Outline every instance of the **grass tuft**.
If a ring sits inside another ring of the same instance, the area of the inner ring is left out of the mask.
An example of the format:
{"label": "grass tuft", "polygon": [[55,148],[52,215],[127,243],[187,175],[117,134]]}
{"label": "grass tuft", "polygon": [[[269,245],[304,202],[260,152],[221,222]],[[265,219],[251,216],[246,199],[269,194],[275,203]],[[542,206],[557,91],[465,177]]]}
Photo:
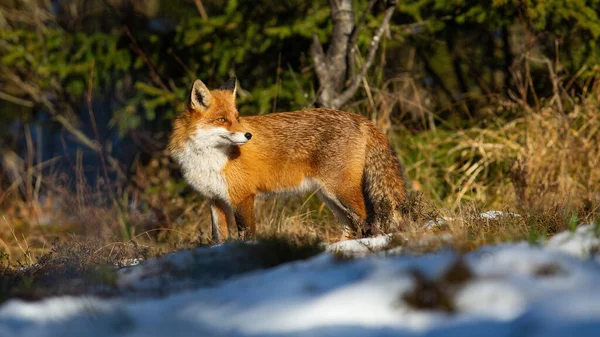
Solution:
{"label": "grass tuft", "polygon": [[100,296],[107,296],[114,295],[116,290],[117,268],[124,265],[125,261],[133,257],[148,256],[146,252],[135,246],[125,248],[121,246],[113,249],[110,254],[102,252],[100,243],[97,241],[80,239],[66,244],[56,241],[49,252],[44,254],[38,258],[35,263],[26,265],[19,263],[12,265],[7,254],[1,255],[2,265],[0,269],[0,303],[12,298],[18,298],[26,300],[36,300],[45,297],[63,295],[92,294]]}

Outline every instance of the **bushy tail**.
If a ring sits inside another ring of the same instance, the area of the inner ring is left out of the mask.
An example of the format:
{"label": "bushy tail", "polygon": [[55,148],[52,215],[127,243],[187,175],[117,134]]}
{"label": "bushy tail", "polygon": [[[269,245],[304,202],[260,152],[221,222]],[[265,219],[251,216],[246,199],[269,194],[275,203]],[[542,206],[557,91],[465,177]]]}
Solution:
{"label": "bushy tail", "polygon": [[367,145],[364,172],[364,194],[368,212],[367,227],[363,231],[363,235],[372,235],[376,233],[388,233],[390,230],[399,225],[400,219],[400,209],[406,197],[406,191],[401,167],[393,149],[385,135],[375,128],[375,126],[370,126]]}

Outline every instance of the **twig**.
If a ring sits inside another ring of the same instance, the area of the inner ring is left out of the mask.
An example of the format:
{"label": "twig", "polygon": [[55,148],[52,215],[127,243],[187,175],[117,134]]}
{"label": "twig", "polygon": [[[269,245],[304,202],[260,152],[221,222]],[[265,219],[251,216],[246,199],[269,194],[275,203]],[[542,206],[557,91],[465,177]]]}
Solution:
{"label": "twig", "polygon": [[[26,184],[25,189],[30,208],[33,213],[37,223],[39,226],[39,214],[37,204],[38,200],[36,199],[35,194],[33,180],[34,170],[32,169],[34,166],[34,159],[35,151],[32,138],[30,126],[27,122],[24,127],[26,142],[27,149],[26,168],[27,166],[26,175]],[[35,183],[40,179],[39,174]]]}
{"label": "twig", "polygon": [[34,106],[34,103],[31,101],[19,98],[0,91],[0,99],[19,105],[31,108]]}
{"label": "twig", "polygon": [[167,52],[168,54],[173,56],[175,60],[191,77],[191,81],[195,79],[195,73],[188,68],[183,62],[179,56],[173,52],[172,48],[169,48]]}
{"label": "twig", "polygon": [[[92,104],[93,81],[94,71],[94,62],[91,63],[89,78],[88,76],[88,89],[86,97],[87,105],[93,132],[95,137],[98,144],[102,144],[98,131]],[[110,185],[110,181],[108,177],[108,172],[105,159],[104,152],[101,146],[99,151],[98,151],[103,169],[106,182],[109,186],[110,192],[114,200],[114,194]]]}
{"label": "twig", "polygon": [[[24,256],[28,258],[31,265],[33,265],[33,261],[29,252],[23,248],[18,239],[16,235],[14,230],[4,215],[3,214],[3,219],[9,228],[18,246],[24,255]],[[27,244],[26,241],[25,239],[25,243]]]}
{"label": "twig", "polygon": [[357,43],[359,34],[366,20],[367,13],[369,13],[374,5],[378,0],[370,0],[359,21],[355,26],[349,41],[350,50],[348,54],[348,65],[349,63],[348,69],[350,76],[347,77],[350,81],[355,75],[354,71],[355,63],[354,54],[356,53],[357,47]]}
{"label": "twig", "polygon": [[[42,148],[42,128],[38,125],[36,125],[36,166],[40,165],[43,159]],[[37,177],[34,189],[33,198],[36,202],[37,207],[39,208],[39,198],[43,176],[42,170],[40,168],[37,172]],[[37,218],[39,224],[39,217],[38,219]]]}
{"label": "twig", "polygon": [[[94,253],[95,254],[99,253],[102,250],[109,246],[113,247],[116,245],[123,245],[125,244],[134,242],[135,239],[141,236],[146,235],[151,232],[160,231],[167,231],[174,232],[181,235],[185,236],[191,239],[193,239],[192,235],[189,234],[182,231],[177,230],[168,228],[154,228],[156,229],[151,229],[143,232],[136,235],[130,239],[124,242],[114,242],[108,243],[98,248]],[[144,246],[147,247],[152,247],[150,246]]]}
{"label": "twig", "polygon": [[540,59],[540,58],[529,56],[527,58],[533,61],[545,64],[549,73],[553,89],[553,96],[552,100],[555,100],[558,108],[561,113],[564,114],[564,108],[560,98],[559,81],[558,77],[555,72],[551,61],[546,57]]}
{"label": "twig", "polygon": [[[0,195],[0,205],[4,201],[7,196],[14,190],[18,188],[23,182],[23,175],[27,175],[29,171],[37,170],[40,171],[46,167],[52,165],[58,161],[60,157],[56,157],[48,160],[26,170],[20,175],[18,169],[13,168],[15,176],[12,183],[7,187],[3,191]],[[7,165],[7,161],[11,166],[24,165],[21,163],[17,164],[13,162],[16,160],[22,160],[17,154],[12,151],[1,151],[0,154],[4,160],[4,164]]]}
{"label": "twig", "polygon": [[[86,97],[90,119],[95,137],[98,144],[102,144],[98,131],[92,104],[93,83],[94,69],[94,63],[93,61],[90,68],[90,72],[88,80],[88,89]],[[122,216],[121,206],[117,199],[112,186],[110,179],[109,179],[107,166],[103,148],[101,146],[98,152],[100,159],[106,184],[107,184],[111,198],[117,209],[119,216],[120,217]],[[124,238],[129,239],[129,232],[124,224],[121,218],[120,220],[121,224]]]}
{"label": "twig", "polygon": [[126,25],[123,30],[131,42],[131,47],[135,53],[139,55],[144,61],[150,70],[150,76],[154,82],[160,86],[164,90],[168,92],[172,92],[164,83],[155,66],[137,43],[137,42],[132,35],[131,32]]}
{"label": "twig", "polygon": [[50,101],[40,93],[40,90],[27,83],[23,82],[19,77],[12,73],[5,76],[31,96],[37,103],[42,104],[59,124],[60,124],[80,142],[87,147],[95,151],[99,151],[100,146],[89,138],[72,124],[63,116],[58,113]]}
{"label": "twig", "polygon": [[207,20],[208,18],[208,16],[204,6],[202,0],[194,0],[196,6],[199,13],[202,18],[202,19]]}
{"label": "twig", "polygon": [[362,78],[363,86],[369,102],[369,104],[372,110],[372,120],[375,124],[376,123],[377,115],[377,110],[375,106],[375,102],[371,93],[371,92],[367,79],[364,77]]}

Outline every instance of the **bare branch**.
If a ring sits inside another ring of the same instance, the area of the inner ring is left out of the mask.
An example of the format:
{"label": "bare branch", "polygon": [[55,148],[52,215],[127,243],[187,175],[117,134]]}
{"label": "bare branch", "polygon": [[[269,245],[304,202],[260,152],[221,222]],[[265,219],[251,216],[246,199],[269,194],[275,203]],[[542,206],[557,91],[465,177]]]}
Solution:
{"label": "bare branch", "polygon": [[89,138],[72,124],[63,116],[59,114],[49,100],[41,94],[41,90],[37,89],[31,85],[24,82],[15,74],[9,73],[6,77],[10,79],[14,84],[20,87],[23,91],[27,92],[32,99],[36,102],[43,105],[50,113],[56,121],[60,124],[82,144],[95,151],[99,151],[101,149],[100,145]]}
{"label": "bare branch", "polygon": [[354,54],[356,53],[358,37],[361,30],[366,20],[367,13],[369,13],[374,5],[378,0],[370,0],[358,23],[355,26],[351,36],[348,43],[350,49],[348,55],[347,59],[348,65],[348,71],[349,73],[348,80],[351,80],[355,75],[355,61]]}
{"label": "bare branch", "polygon": [[553,91],[553,96],[550,102],[555,101],[560,112],[564,115],[564,108],[560,97],[559,82],[560,82],[556,73],[554,70],[552,63],[547,57],[538,58],[531,56],[526,57],[532,61],[542,63],[546,65],[552,83]]}
{"label": "bare branch", "polygon": [[133,51],[137,53],[144,61],[148,67],[150,71],[150,76],[154,82],[158,85],[164,90],[168,92],[172,91],[164,84],[161,76],[159,74],[157,68],[151,60],[147,56],[138,44],[131,32],[126,25],[123,30],[129,39],[131,43],[130,45]]}
{"label": "bare branch", "polygon": [[380,26],[376,32],[370,44],[368,57],[361,70],[352,80],[351,85],[340,95],[332,101],[332,108],[338,108],[345,104],[349,99],[353,97],[360,85],[363,78],[373,62],[378,48],[383,35],[395,10],[396,1],[392,1],[388,1],[388,7],[385,12],[383,20]]}
{"label": "bare branch", "polygon": [[34,103],[28,100],[22,99],[6,93],[0,91],[0,99],[19,105],[31,108],[32,107],[34,106]]}

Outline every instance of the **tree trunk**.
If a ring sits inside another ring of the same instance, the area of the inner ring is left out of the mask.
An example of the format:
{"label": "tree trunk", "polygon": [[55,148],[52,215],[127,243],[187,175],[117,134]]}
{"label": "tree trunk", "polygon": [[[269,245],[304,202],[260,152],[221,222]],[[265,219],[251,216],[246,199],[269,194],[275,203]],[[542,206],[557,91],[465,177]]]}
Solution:
{"label": "tree trunk", "polygon": [[[317,95],[317,106],[338,109],[354,96],[373,61],[384,31],[388,25],[396,5],[396,0],[387,0],[386,5],[386,11],[382,22],[371,41],[367,58],[360,72],[354,74],[354,69],[348,69],[353,63],[357,35],[364,20],[360,21],[359,26],[354,23],[353,0],[329,0],[333,25],[333,30],[331,40],[326,54],[316,35],[313,38],[313,43],[311,47],[311,54],[315,66],[315,70],[320,86]],[[373,6],[376,0],[370,0],[367,11]]]}

